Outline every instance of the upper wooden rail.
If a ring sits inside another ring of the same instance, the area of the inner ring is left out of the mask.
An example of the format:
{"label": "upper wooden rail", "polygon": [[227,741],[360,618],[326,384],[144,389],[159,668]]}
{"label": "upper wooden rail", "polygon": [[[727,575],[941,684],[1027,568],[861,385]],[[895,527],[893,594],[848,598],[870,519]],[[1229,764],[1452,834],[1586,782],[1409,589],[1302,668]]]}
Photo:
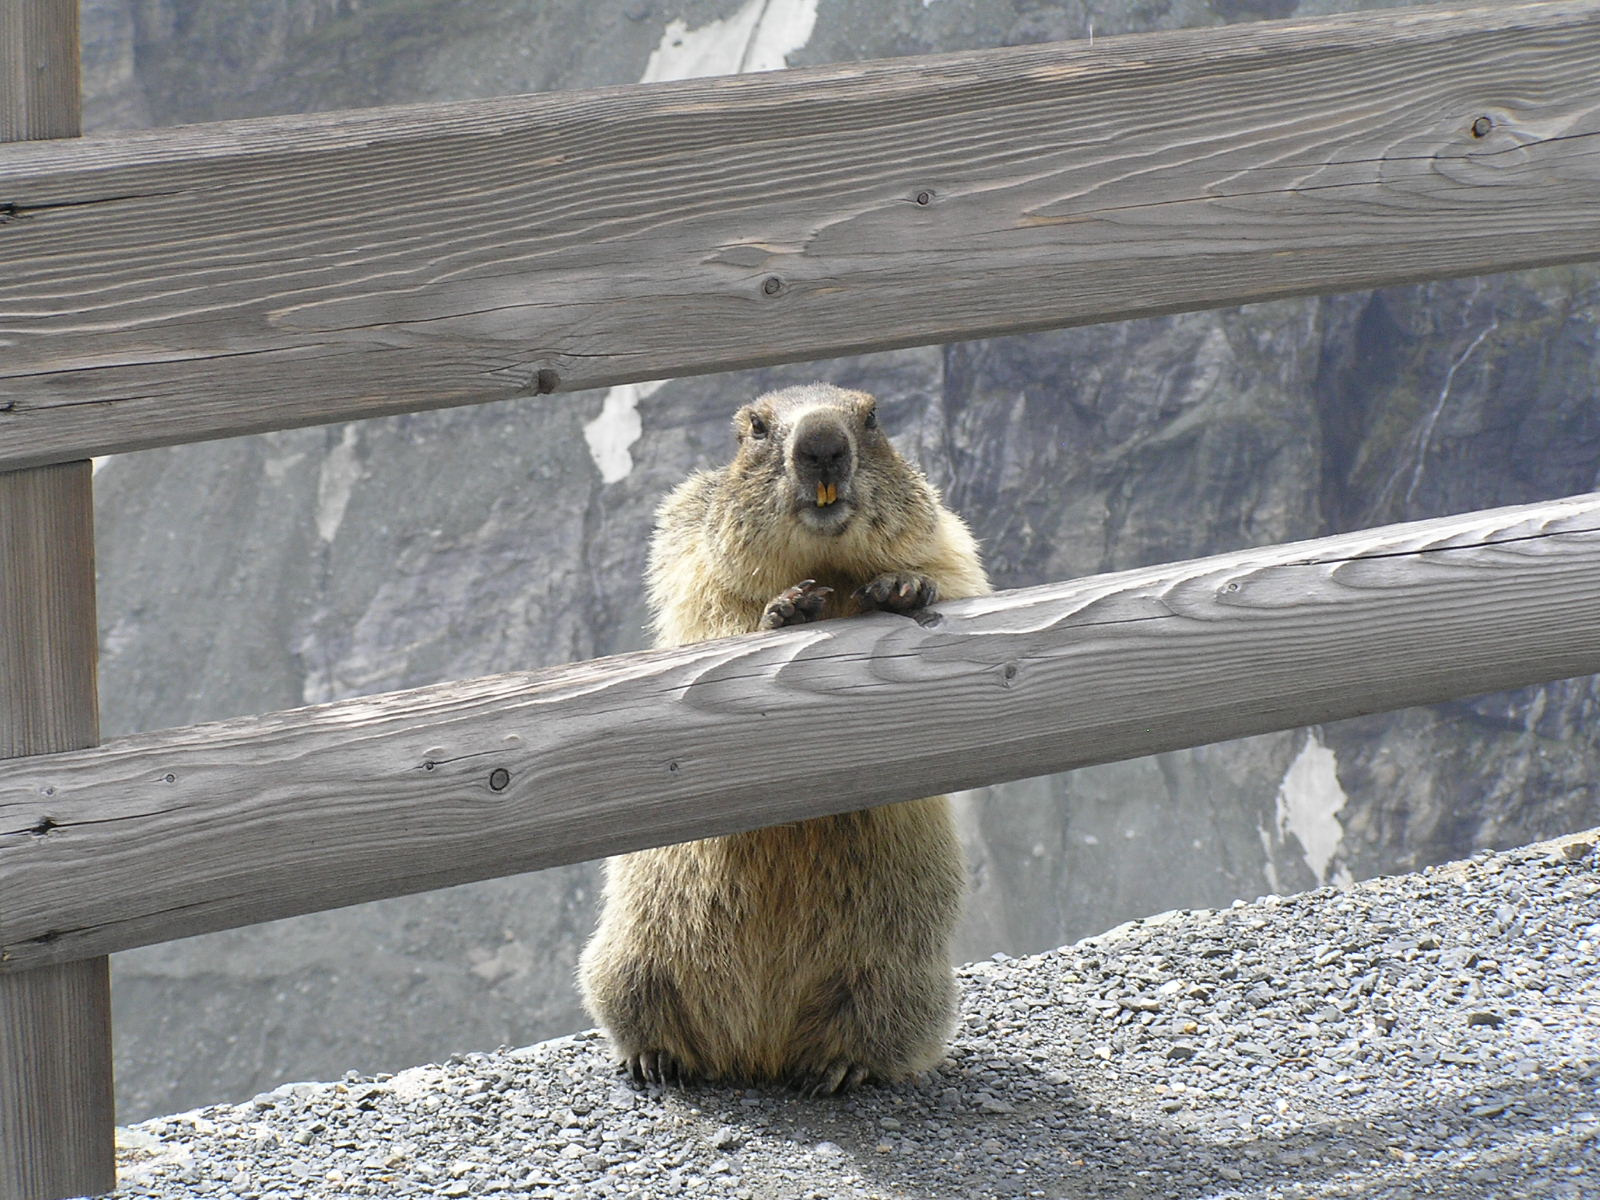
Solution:
{"label": "upper wooden rail", "polygon": [[0,468],[266,429],[988,334],[1600,257],[1600,0],[1555,0],[1463,10],[1401,10],[565,94],[248,121],[0,147]]}
{"label": "upper wooden rail", "polygon": [[213,930],[676,841],[1343,717],[1600,671],[1600,495],[1249,551],[955,602],[920,621],[880,615],[125,738],[94,749],[0,762],[0,971],[22,968]]}

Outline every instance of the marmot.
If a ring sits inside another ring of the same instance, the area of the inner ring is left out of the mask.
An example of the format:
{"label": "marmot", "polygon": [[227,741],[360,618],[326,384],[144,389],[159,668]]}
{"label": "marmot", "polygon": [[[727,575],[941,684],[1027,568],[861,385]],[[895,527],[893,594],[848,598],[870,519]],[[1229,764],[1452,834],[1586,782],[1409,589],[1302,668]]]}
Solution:
{"label": "marmot", "polygon": [[[964,892],[965,872],[946,797],[940,796],[624,855],[608,861],[602,916],[579,966],[585,1002],[636,1081],[783,1081],[811,1094],[841,1092],[861,1082],[899,1080],[939,1061],[953,1020],[955,993],[948,943]],[[691,476],[662,504],[650,550],[648,583],[658,645],[667,646],[882,609],[906,613],[942,598],[982,595],[990,590],[971,532],[919,472],[901,458],[878,425],[875,400],[863,393],[815,383],[766,394],[734,415],[738,449],[730,465]]]}

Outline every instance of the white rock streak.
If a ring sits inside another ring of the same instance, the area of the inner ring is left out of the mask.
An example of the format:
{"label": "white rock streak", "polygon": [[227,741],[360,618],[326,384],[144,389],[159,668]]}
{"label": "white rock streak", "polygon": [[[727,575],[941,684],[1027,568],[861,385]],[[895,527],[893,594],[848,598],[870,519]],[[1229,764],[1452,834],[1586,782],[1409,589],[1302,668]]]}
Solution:
{"label": "white rock streak", "polygon": [[749,0],[736,13],[691,31],[681,18],[667,24],[658,48],[650,55],[641,83],[783,69],[787,64],[787,56],[807,44],[815,25],[818,0]]}
{"label": "white rock streak", "polygon": [[1348,800],[1337,778],[1335,753],[1322,743],[1314,730],[1308,730],[1305,742],[1283,777],[1277,796],[1277,823],[1280,837],[1294,836],[1303,850],[1305,861],[1320,883],[1334,882],[1344,887],[1352,881],[1345,866],[1333,867],[1342,843],[1343,829],[1338,817]]}
{"label": "white rock streak", "polygon": [[659,380],[615,386],[608,390],[600,413],[584,426],[584,434],[590,453],[605,483],[615,483],[627,476],[634,465],[630,447],[642,435],[642,423],[638,411],[638,404],[656,391],[666,382]]}
{"label": "white rock streak", "polygon": [[356,456],[357,429],[354,423],[345,425],[340,442],[329,451],[322,464],[318,482],[316,520],[319,535],[323,542],[332,542],[342,520],[354,487],[363,470]]}

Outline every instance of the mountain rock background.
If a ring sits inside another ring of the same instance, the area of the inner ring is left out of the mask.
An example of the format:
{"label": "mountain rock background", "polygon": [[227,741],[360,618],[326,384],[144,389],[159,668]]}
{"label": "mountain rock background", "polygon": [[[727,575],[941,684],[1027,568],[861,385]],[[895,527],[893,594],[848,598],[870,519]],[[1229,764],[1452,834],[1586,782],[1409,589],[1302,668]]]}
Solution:
{"label": "mountain rock background", "polygon": [[[111,457],[96,471],[104,736],[593,657],[644,645],[640,576],[654,505],[689,472],[728,454],[730,412],[759,391],[818,377],[876,392],[887,427],[976,529],[997,587],[1012,587],[1407,520],[1595,490],[1600,460],[1600,268],[1553,269],[1251,306],[336,425]],[[1087,769],[958,795],[974,886],[957,953],[964,958],[1036,952],[1143,914],[1367,877],[1600,825],[1595,681],[1585,679]],[[85,119],[89,131],[583,87],[1396,6],[1307,0],[559,0],[84,0]],[[398,1069],[461,1051],[529,1042],[585,1026],[570,975],[594,914],[598,864],[584,864],[144,948],[115,956],[114,980],[121,1121],[242,1097],[289,1080]]]}

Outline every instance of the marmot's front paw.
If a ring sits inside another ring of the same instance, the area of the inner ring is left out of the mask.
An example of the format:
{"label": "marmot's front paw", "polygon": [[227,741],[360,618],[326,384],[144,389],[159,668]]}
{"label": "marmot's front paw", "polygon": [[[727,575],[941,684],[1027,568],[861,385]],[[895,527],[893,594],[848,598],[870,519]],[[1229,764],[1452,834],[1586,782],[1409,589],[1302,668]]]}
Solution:
{"label": "marmot's front paw", "polygon": [[932,604],[938,599],[938,589],[934,581],[927,576],[913,573],[885,572],[852,593],[862,612],[880,610],[898,613],[908,613]]}
{"label": "marmot's front paw", "polygon": [[773,630],[792,625],[808,623],[817,619],[823,609],[826,599],[834,591],[830,587],[818,585],[815,580],[807,579],[790,587],[778,595],[765,608],[758,629]]}

